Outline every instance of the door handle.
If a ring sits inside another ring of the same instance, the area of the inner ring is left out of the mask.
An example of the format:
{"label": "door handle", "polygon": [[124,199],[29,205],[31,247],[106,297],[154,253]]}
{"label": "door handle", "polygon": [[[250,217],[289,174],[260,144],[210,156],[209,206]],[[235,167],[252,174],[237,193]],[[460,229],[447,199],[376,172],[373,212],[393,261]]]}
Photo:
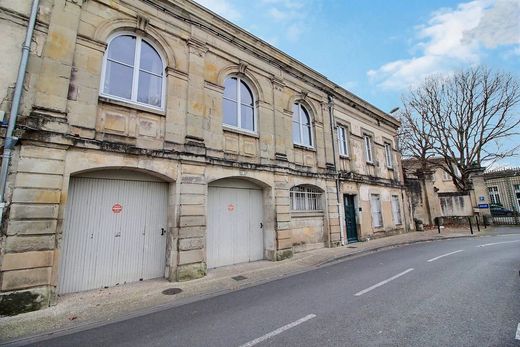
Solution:
{"label": "door handle", "polygon": [[161,228],[161,236],[163,236],[166,232],[167,231],[163,228]]}
{"label": "door handle", "polygon": [[263,223],[261,221],[260,226],[261,230],[263,227]]}

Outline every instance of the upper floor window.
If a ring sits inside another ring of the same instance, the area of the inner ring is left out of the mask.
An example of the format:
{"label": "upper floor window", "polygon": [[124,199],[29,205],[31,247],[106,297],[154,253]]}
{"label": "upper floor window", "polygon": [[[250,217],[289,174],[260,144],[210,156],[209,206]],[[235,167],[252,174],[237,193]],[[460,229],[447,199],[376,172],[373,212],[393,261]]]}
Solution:
{"label": "upper floor window", "polygon": [[342,126],[338,126],[337,131],[338,140],[339,144],[339,152],[341,156],[347,156],[349,155],[348,146],[348,130],[346,127]]}
{"label": "upper floor window", "polygon": [[373,163],[373,144],[372,137],[369,135],[365,134],[364,137],[365,151],[366,161],[369,163]]}
{"label": "upper floor window", "polygon": [[385,143],[384,146],[385,150],[386,164],[388,168],[393,168],[393,158],[392,147],[390,143]]}
{"label": "upper floor window", "polygon": [[449,172],[448,172],[444,170],[443,173],[443,179],[444,181],[448,181],[452,180],[452,178]]}
{"label": "upper floor window", "polygon": [[312,140],[312,136],[311,119],[308,112],[303,105],[299,103],[295,103],[293,106],[293,143],[299,145],[309,147],[313,146]]}
{"label": "upper floor window", "polygon": [[164,109],[164,74],[165,66],[157,50],[148,42],[139,35],[129,34],[125,34],[114,37],[110,42],[105,56],[102,79],[101,95],[109,97],[117,100],[127,101],[159,109]]}
{"label": "upper floor window", "polygon": [[311,186],[303,185],[291,187],[290,192],[291,210],[296,211],[322,211],[322,192],[319,188]]}
{"label": "upper floor window", "polygon": [[252,91],[242,79],[238,77],[230,77],[225,80],[224,85],[223,111],[224,113],[223,124],[252,132],[256,132],[256,124],[254,106],[254,99]]}

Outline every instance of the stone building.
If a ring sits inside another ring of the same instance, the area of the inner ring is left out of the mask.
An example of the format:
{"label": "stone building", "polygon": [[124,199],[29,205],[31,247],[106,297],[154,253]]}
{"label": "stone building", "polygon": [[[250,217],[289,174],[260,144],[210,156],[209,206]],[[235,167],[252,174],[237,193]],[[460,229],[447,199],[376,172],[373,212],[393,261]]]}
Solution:
{"label": "stone building", "polygon": [[[35,309],[52,304],[60,294],[160,277],[176,282],[202,277],[211,268],[262,259],[282,260],[297,252],[320,247],[339,246],[366,238],[405,231],[409,218],[405,213],[401,161],[394,142],[398,121],[277,49],[190,0],[40,0],[15,136],[19,137],[11,161],[5,196],[6,206],[2,220],[0,306],[10,305],[20,311]],[[4,33],[0,85],[0,110],[9,113],[20,54],[20,48],[29,22],[30,1],[0,1],[0,31]]]}
{"label": "stone building", "polygon": [[466,191],[460,191],[454,183],[452,178],[442,166],[443,160],[438,158],[431,158],[425,168],[417,159],[403,159],[402,163],[405,179],[405,183],[407,191],[407,196],[409,200],[407,205],[410,209],[410,214],[413,218],[421,220],[424,224],[433,225],[436,217],[463,217],[472,216],[476,214],[490,214],[488,209],[478,209],[478,205],[487,203],[487,194],[485,194],[485,188],[482,173],[477,171],[471,176],[473,189]]}
{"label": "stone building", "polygon": [[[503,207],[513,212],[511,213],[504,210],[500,216],[498,212],[496,217],[508,216],[513,216],[518,217],[518,213],[520,212],[520,168],[507,168],[503,169],[498,169],[489,171],[483,174],[486,186],[488,191],[490,203],[498,207]],[[515,218],[517,225],[518,223],[518,218]]]}

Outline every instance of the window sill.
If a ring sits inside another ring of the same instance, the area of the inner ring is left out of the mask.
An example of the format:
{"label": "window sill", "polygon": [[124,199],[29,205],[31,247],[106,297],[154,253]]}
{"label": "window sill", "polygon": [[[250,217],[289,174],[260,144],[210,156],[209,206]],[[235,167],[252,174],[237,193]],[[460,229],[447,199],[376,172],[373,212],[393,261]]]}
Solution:
{"label": "window sill", "polygon": [[166,115],[166,111],[138,104],[128,101],[123,101],[114,99],[106,96],[100,95],[98,99],[101,102],[129,108],[136,109],[142,111],[159,115],[164,116]]}
{"label": "window sill", "polygon": [[314,152],[316,152],[316,149],[313,147],[311,147],[303,145],[293,143],[294,148],[296,148],[309,151]]}
{"label": "window sill", "polygon": [[235,127],[224,124],[222,124],[222,127],[224,131],[232,132],[256,138],[259,138],[259,134],[255,132],[250,132],[250,131]]}
{"label": "window sill", "polygon": [[340,153],[340,159],[343,159],[350,160],[350,156],[346,155],[341,155]]}
{"label": "window sill", "polygon": [[376,163],[372,162],[367,161],[366,164],[372,166],[376,167],[375,166],[375,164]]}
{"label": "window sill", "polygon": [[393,171],[394,169],[394,167],[391,167],[387,166],[387,170]]}
{"label": "window sill", "polygon": [[315,210],[311,211],[291,211],[291,217],[297,218],[312,217],[323,217],[324,213],[323,210]]}

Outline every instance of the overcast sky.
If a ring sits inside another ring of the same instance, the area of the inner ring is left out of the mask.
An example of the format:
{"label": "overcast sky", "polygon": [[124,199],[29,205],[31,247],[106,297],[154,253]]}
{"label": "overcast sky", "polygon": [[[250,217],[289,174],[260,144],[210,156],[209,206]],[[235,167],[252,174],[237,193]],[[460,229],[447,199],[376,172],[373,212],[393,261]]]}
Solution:
{"label": "overcast sky", "polygon": [[[201,4],[323,74],[336,83],[387,112],[400,104],[401,96],[409,87],[422,81],[427,74],[444,73],[472,65],[480,64],[520,75],[520,0],[478,0],[470,1],[436,0],[226,0],[195,0]],[[520,166],[520,160],[516,158],[503,163]]]}

